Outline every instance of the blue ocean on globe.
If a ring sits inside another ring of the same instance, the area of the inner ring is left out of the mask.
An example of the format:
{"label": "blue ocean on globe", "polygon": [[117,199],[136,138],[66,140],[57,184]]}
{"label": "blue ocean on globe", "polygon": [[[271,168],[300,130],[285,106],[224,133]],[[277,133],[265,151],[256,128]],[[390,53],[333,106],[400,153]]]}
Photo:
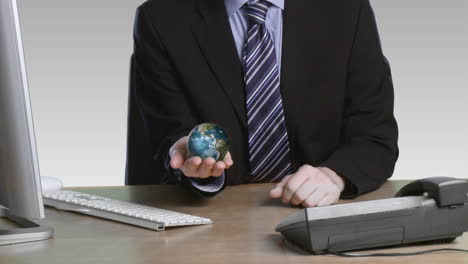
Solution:
{"label": "blue ocean on globe", "polygon": [[187,147],[189,156],[199,156],[203,159],[210,157],[214,158],[217,161],[223,160],[228,151],[229,151],[230,141],[229,137],[225,131],[222,127],[216,124],[212,123],[203,123],[193,128],[188,137]]}

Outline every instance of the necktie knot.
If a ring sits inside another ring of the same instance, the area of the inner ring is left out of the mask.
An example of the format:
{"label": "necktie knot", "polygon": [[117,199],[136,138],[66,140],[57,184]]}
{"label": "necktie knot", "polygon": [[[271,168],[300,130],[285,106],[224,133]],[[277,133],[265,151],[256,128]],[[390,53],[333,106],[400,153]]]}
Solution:
{"label": "necktie knot", "polygon": [[248,3],[246,4],[247,12],[249,18],[252,23],[260,24],[264,24],[266,16],[268,9],[271,4],[268,2],[264,0],[263,0],[258,1],[258,2],[250,4]]}

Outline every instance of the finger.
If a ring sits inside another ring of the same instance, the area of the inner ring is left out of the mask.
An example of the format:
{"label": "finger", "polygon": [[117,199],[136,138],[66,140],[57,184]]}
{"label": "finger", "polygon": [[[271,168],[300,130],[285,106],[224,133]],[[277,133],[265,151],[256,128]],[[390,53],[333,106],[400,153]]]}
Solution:
{"label": "finger", "polygon": [[178,169],[184,164],[185,156],[182,152],[178,151],[174,151],[171,156],[170,165],[172,168],[177,169]]}
{"label": "finger", "polygon": [[305,207],[315,207],[328,193],[328,189],[324,188],[323,189],[323,185],[322,188],[318,188],[313,192],[303,201],[302,205]]}
{"label": "finger", "polygon": [[270,190],[269,194],[270,198],[275,198],[273,199],[280,198],[282,195],[282,188],[275,188],[271,190]]}
{"label": "finger", "polygon": [[339,199],[339,192],[332,192],[330,193],[329,193],[317,203],[317,206],[323,206],[330,205],[336,203]]}
{"label": "finger", "polygon": [[224,158],[223,160],[226,166],[226,168],[230,168],[233,164],[233,162],[230,152],[228,152]]}
{"label": "finger", "polygon": [[303,171],[299,170],[289,179],[289,181],[284,185],[283,190],[282,199],[283,203],[289,203],[291,200],[294,194],[300,187],[309,177],[309,175]]}
{"label": "finger", "polygon": [[198,168],[202,162],[202,161],[201,157],[197,156],[195,156],[186,160],[181,168],[181,169],[184,174],[184,175],[193,177],[197,176],[197,172]]}
{"label": "finger", "polygon": [[295,174],[290,174],[286,176],[276,185],[275,189],[276,188],[280,188],[282,189],[289,181],[294,175]]}
{"label": "finger", "polygon": [[218,161],[218,163],[217,161],[213,167],[212,172],[212,176],[221,176],[222,173],[226,167],[226,164],[224,162],[220,161]]}
{"label": "finger", "polygon": [[210,157],[204,159],[201,165],[198,169],[196,175],[197,173],[197,177],[204,178],[206,178],[212,176],[212,170],[213,166],[215,163],[216,162],[214,158]]}
{"label": "finger", "polygon": [[309,177],[309,179],[304,182],[301,186],[294,194],[291,200],[291,204],[295,205],[299,205],[303,203],[303,202],[319,187],[311,182]]}
{"label": "finger", "polygon": [[270,192],[270,197],[273,198],[281,198],[281,197],[283,193],[283,187],[289,180],[293,175],[294,174],[292,174],[285,176],[281,181],[281,182],[276,185]]}

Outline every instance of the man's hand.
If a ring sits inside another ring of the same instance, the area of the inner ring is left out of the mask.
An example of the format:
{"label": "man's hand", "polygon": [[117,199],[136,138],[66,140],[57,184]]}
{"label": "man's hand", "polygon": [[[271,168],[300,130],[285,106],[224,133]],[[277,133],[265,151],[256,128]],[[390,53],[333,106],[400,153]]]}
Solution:
{"label": "man's hand", "polygon": [[340,194],[344,188],[344,180],[333,171],[331,169],[324,167],[319,167],[317,168],[306,164],[299,168],[296,173],[286,176],[275,188],[270,191],[270,198],[281,198],[283,203],[297,205],[301,205],[305,207],[323,206],[332,204],[338,201]]}
{"label": "man's hand", "polygon": [[199,156],[195,156],[188,159],[186,159],[187,149],[187,144],[188,136],[184,136],[174,143],[174,145],[170,148],[169,153],[171,158],[170,162],[170,166],[175,169],[180,169],[186,177],[203,178],[207,178],[213,176],[217,177],[221,176],[223,171],[229,168],[233,165],[233,161],[231,157],[230,152],[227,153],[223,161],[217,161],[213,158],[210,157],[203,160]]}

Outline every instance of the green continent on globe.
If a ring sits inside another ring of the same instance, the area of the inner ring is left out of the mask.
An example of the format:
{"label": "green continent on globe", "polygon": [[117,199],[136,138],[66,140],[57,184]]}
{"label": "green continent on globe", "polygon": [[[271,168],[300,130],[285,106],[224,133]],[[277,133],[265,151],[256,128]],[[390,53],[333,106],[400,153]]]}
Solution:
{"label": "green continent on globe", "polygon": [[193,128],[189,135],[187,145],[188,153],[189,157],[194,156],[199,156],[203,159],[210,157],[214,158],[217,161],[223,160],[229,149],[230,144],[230,140],[227,134],[222,127],[216,124],[212,123],[203,123]]}

